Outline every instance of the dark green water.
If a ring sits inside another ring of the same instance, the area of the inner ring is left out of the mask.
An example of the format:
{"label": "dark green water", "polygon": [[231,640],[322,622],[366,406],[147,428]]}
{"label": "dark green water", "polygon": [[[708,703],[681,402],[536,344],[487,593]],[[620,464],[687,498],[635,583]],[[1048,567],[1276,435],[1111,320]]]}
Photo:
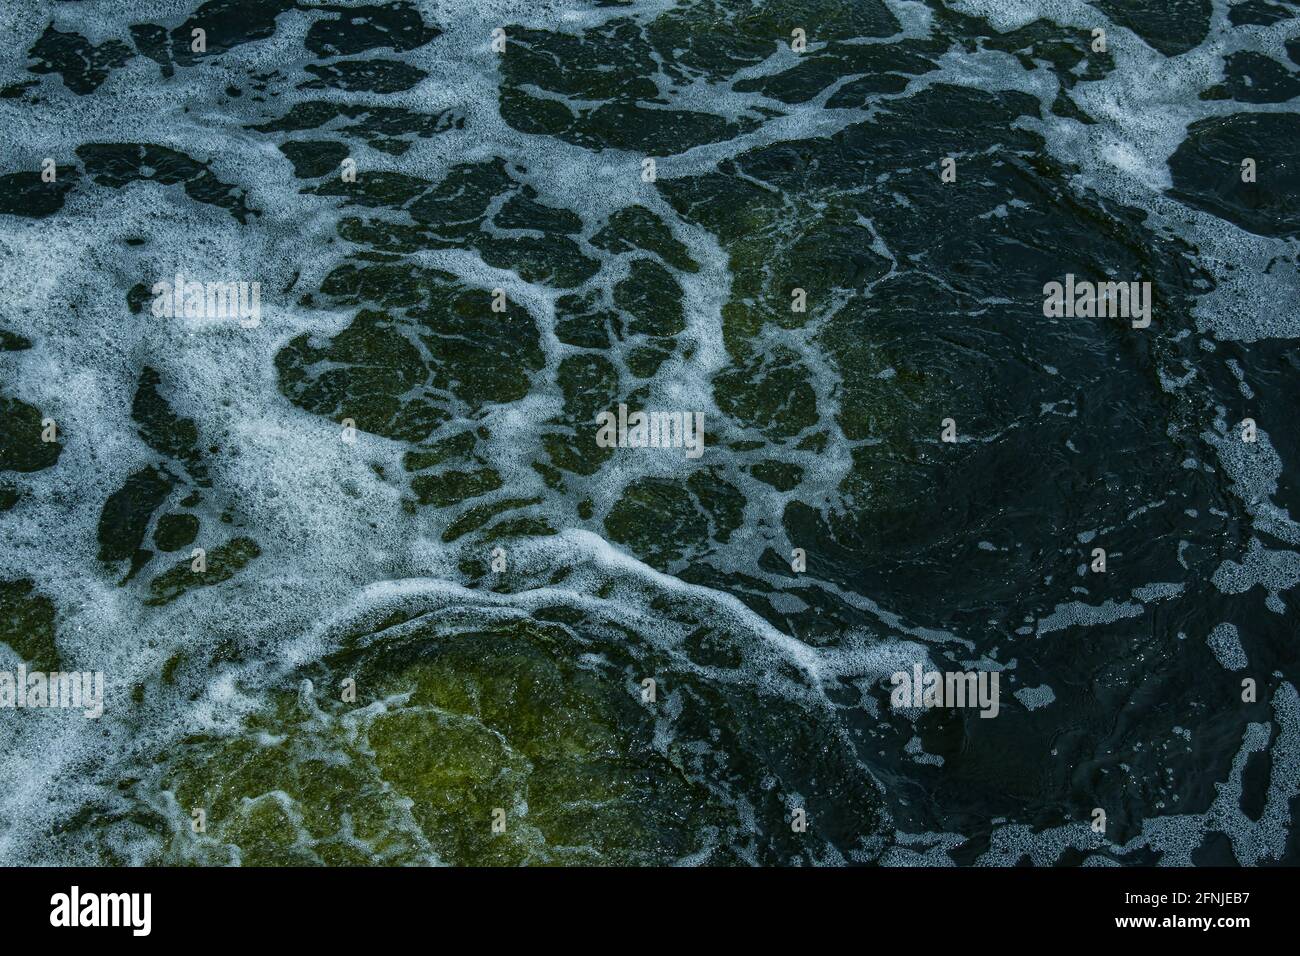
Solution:
{"label": "dark green water", "polygon": [[[1294,864],[1300,753],[1297,644],[1300,277],[1300,7],[1284,2],[1008,3],[871,0],[375,4],[83,1],[0,6],[0,279],[0,670],[103,671],[103,714],[0,707],[0,862],[136,864]],[[893,707],[891,676],[914,669],[998,675],[999,709]],[[701,421],[704,447],[605,447],[597,419],[623,405]],[[1047,314],[1047,287],[1068,280],[1149,283],[1149,317]],[[160,310],[159,285],[257,282],[256,311]]]}

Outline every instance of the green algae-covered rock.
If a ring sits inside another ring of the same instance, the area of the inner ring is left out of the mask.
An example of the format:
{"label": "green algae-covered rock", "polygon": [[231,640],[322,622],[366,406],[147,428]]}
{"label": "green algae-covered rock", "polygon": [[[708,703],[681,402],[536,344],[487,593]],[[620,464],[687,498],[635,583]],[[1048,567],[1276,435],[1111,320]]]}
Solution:
{"label": "green algae-covered rock", "polygon": [[49,672],[61,669],[60,657],[56,642],[55,608],[51,600],[37,591],[32,580],[0,581],[0,641],[6,644],[25,661],[31,669]]}
{"label": "green algae-covered rock", "polygon": [[[400,640],[334,658],[317,685],[282,692],[234,738],[188,742],[164,776],[181,806],[207,808],[208,832],[187,852],[235,852],[244,864],[443,862],[460,865],[665,862],[705,847],[710,827],[724,822],[724,810],[705,788],[686,781],[666,757],[653,751],[654,716],[629,689],[603,681],[556,652],[561,629],[522,624],[449,637]],[[348,676],[356,681],[356,703],[343,701],[340,685]]]}
{"label": "green algae-covered rock", "polygon": [[159,575],[150,582],[150,597],[144,602],[148,605],[157,606],[169,603],[192,588],[207,587],[227,581],[262,552],[255,541],[245,537],[236,537],[203,555],[204,570],[194,570],[197,558],[187,559]]}
{"label": "green algae-covered rock", "polygon": [[[658,695],[647,700],[639,667],[628,654],[629,636],[590,626],[580,611],[558,605],[532,617],[463,629],[398,615],[391,626],[347,640],[343,649],[290,676],[234,734],[189,738],[168,752],[156,782],[188,816],[193,808],[204,809],[207,832],[195,834],[183,823],[164,856],[171,861],[241,862],[246,865],[445,863],[459,865],[651,864],[790,859],[821,839],[814,825],[809,842],[792,833],[781,800],[785,784],[836,792],[848,805],[828,827],[870,838],[881,823],[874,789],[815,715],[752,687],[740,693],[662,674]],[[720,631],[694,640],[720,661],[740,662],[731,637]],[[612,639],[600,661],[582,653],[587,642]],[[762,767],[772,774],[765,785],[745,776]]]}
{"label": "green algae-covered rock", "polygon": [[57,440],[49,442],[43,440],[44,427],[42,414],[38,409],[18,399],[0,396],[0,471],[33,472],[49,468],[56,463],[63,448],[62,444]]}

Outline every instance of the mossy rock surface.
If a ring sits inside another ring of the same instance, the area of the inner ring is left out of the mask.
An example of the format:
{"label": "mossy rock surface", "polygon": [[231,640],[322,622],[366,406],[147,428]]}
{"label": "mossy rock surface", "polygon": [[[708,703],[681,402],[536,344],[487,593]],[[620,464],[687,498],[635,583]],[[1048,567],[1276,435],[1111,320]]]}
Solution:
{"label": "mossy rock surface", "polygon": [[[533,617],[465,631],[416,619],[349,641],[347,647],[293,675],[232,735],[191,737],[169,752],[157,783],[182,806],[206,809],[206,834],[183,833],[167,852],[168,859],[265,865],[352,864],[555,865],[666,864],[690,859],[721,864],[745,862],[744,852],[772,861],[799,850],[775,793],[731,773],[770,760],[772,768],[817,787],[838,786],[853,805],[833,827],[852,826],[868,839],[879,825],[877,797],[816,718],[772,698],[765,717],[740,714],[741,702],[687,677],[664,681],[685,696],[673,709],[678,730],[665,733],[663,696],[647,702],[630,657],[610,644],[606,663],[583,662],[582,648],[600,637],[585,627],[582,612],[558,608]],[[720,633],[696,643],[719,661],[740,662]],[[753,830],[752,808],[773,816]],[[777,757],[772,747],[803,749]]]}
{"label": "mossy rock surface", "polygon": [[59,440],[44,442],[44,417],[38,409],[18,399],[0,396],[0,471],[35,472],[54,466],[64,448]]}
{"label": "mossy rock surface", "polygon": [[[612,687],[555,654],[554,638],[536,626],[519,626],[447,639],[384,646],[360,655],[343,655],[317,692],[285,691],[236,738],[190,743],[166,774],[182,805],[208,807],[208,843],[234,845],[243,864],[440,862],[461,865],[660,863],[705,846],[708,825],[721,823],[725,815],[704,788],[691,785],[668,760],[652,751],[653,717],[624,688]],[[355,673],[357,704],[341,702],[334,678]],[[503,826],[505,832],[493,833],[494,811]]]}
{"label": "mossy rock surface", "polygon": [[48,672],[61,669],[61,659],[56,642],[56,614],[53,602],[38,591],[31,580],[0,581],[0,641],[6,644],[25,661],[30,669]]}

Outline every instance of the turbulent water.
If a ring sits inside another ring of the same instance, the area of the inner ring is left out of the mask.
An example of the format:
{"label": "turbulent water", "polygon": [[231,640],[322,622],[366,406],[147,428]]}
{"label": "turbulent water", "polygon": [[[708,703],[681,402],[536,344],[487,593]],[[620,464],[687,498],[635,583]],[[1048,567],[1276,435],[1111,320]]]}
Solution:
{"label": "turbulent water", "polygon": [[[1300,783],[1300,523],[1300,241],[1300,4],[1270,0],[661,0],[314,3],[303,0],[1,0],[0,12],[0,672],[0,862],[127,864],[1009,864],[1295,864]],[[896,675],[917,668],[998,676],[997,716],[970,706],[896,706]],[[1046,289],[1068,280],[1150,283],[1149,318],[1053,311]],[[103,715],[21,696],[33,672],[103,672]],[[604,439],[599,423],[620,409],[682,415],[664,448]],[[245,283],[242,309],[164,291],[184,283]]]}

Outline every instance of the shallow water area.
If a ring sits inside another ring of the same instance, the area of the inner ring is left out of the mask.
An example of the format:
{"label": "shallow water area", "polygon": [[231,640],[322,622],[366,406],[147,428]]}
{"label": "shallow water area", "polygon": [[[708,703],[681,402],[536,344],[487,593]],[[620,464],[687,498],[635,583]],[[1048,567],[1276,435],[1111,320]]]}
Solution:
{"label": "shallow water area", "polygon": [[[1276,0],[942,2],[938,1],[362,2],[40,2],[0,10],[0,279],[9,291],[0,307],[0,667],[104,673],[103,717],[46,708],[0,711],[0,862],[51,864],[1258,864],[1296,861],[1299,441],[1293,435],[1299,318],[1300,6]],[[997,718],[965,706],[896,707],[891,678],[915,669],[999,676]],[[1046,312],[1045,287],[1067,280],[1150,283],[1150,317]],[[623,406],[701,422],[702,454],[680,441],[598,440],[600,417]],[[156,283],[204,283],[202,307],[159,310]],[[227,283],[257,284],[256,309],[219,307]]]}

